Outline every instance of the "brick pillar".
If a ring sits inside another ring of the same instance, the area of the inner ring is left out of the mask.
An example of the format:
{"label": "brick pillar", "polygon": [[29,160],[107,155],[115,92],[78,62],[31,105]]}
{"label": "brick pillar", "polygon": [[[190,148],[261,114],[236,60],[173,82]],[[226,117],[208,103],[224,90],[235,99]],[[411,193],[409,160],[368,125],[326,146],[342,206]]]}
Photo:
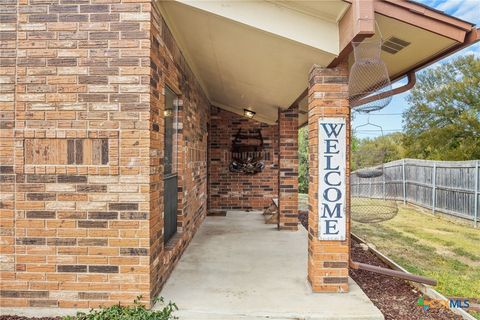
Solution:
{"label": "brick pillar", "polygon": [[298,230],[298,105],[285,110],[279,109],[278,117],[279,137],[279,160],[278,183],[279,215],[278,228],[281,230]]}
{"label": "brick pillar", "polygon": [[[314,292],[348,292],[348,266],[349,258],[350,206],[349,179],[350,165],[350,110],[347,98],[348,86],[348,69],[346,65],[342,65],[335,68],[323,68],[315,65],[311,70],[309,77],[309,117],[308,121],[309,133],[309,172],[310,176],[309,191],[309,235],[308,278]],[[335,133],[331,132],[332,127],[339,130]]]}

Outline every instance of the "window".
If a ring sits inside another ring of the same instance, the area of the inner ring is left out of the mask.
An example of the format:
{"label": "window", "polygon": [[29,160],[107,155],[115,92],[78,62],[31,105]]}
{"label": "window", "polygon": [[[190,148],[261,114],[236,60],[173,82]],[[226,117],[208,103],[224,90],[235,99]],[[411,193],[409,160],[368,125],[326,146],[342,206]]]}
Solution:
{"label": "window", "polygon": [[165,98],[164,121],[164,144],[164,174],[167,175],[175,174],[177,171],[177,120],[178,107],[177,109],[178,100],[177,95],[169,88],[165,86]]}
{"label": "window", "polygon": [[177,231],[178,189],[177,164],[177,127],[178,116],[177,112],[178,98],[174,92],[169,88],[165,86],[165,98],[164,121],[164,207],[164,243],[167,243]]}

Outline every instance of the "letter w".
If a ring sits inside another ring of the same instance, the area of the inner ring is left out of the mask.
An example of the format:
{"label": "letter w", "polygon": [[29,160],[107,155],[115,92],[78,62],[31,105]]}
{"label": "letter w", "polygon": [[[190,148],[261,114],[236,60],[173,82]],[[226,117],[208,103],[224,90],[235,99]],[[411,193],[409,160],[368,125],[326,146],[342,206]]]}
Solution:
{"label": "letter w", "polygon": [[[325,124],[321,124],[324,129],[324,130],[329,138],[333,135],[332,134],[337,138],[342,129],[344,125],[345,124],[339,124],[327,123]],[[329,126],[330,128],[326,127]]]}

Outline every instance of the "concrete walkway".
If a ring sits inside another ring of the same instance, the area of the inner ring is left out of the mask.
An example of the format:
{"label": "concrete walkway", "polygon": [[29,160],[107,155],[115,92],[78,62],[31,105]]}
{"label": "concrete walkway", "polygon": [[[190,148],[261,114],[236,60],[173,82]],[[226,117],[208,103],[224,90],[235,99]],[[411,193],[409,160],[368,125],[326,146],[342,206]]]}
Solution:
{"label": "concrete walkway", "polygon": [[181,320],[200,319],[361,319],[369,320],[383,319],[383,316],[351,278],[350,280],[351,292],[334,294],[312,294],[306,279],[307,265],[307,233],[302,227],[298,232],[277,231],[275,226],[264,224],[263,216],[259,213],[229,212],[226,217],[207,217],[171,275],[161,294],[166,300],[175,302],[180,309],[176,314]]}

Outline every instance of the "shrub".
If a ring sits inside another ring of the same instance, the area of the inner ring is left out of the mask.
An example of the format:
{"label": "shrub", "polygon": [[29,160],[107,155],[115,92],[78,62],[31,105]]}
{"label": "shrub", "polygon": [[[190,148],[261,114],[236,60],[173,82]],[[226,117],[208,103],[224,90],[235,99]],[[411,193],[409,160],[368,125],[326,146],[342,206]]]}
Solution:
{"label": "shrub", "polygon": [[[174,303],[170,302],[160,310],[151,310],[146,308],[145,305],[140,302],[142,296],[139,296],[134,302],[134,304],[129,306],[115,305],[108,307],[102,307],[96,310],[92,309],[87,313],[80,312],[79,311],[75,317],[68,316],[63,319],[65,320],[163,320],[176,319],[173,315],[174,311],[178,310],[177,306]],[[154,303],[159,301],[163,303],[163,298],[154,298]]]}
{"label": "shrub", "polygon": [[298,134],[298,142],[299,148],[298,146],[299,165],[298,169],[299,171],[298,175],[299,193],[308,193],[309,174],[308,165],[308,126],[303,126],[305,127],[300,128]]}

